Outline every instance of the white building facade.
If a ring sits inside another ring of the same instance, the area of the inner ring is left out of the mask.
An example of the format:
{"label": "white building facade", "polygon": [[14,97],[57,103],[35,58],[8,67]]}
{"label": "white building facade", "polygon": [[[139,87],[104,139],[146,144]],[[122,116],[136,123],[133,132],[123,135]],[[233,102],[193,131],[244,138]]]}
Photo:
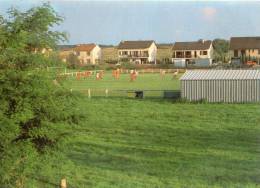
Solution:
{"label": "white building facade", "polygon": [[77,45],[74,49],[74,54],[77,55],[77,56],[79,60],[82,64],[97,64],[101,61],[101,57],[102,53],[100,46],[95,44],[79,44],[81,45]]}
{"label": "white building facade", "polygon": [[208,40],[207,41],[203,40],[198,40],[200,41],[190,42],[176,42],[173,47],[173,50],[172,61],[176,66],[185,67],[188,65],[201,66],[211,66],[213,61],[213,48],[212,41]]}
{"label": "white building facade", "polygon": [[119,62],[122,61],[128,61],[133,62],[137,64],[147,64],[151,63],[152,64],[156,64],[157,48],[157,47],[154,41],[122,41],[118,46],[118,58]]}

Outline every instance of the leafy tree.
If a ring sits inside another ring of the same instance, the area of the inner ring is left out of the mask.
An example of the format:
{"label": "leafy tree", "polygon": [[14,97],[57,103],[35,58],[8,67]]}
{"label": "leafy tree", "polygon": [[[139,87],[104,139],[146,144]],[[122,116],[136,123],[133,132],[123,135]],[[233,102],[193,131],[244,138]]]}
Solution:
{"label": "leafy tree", "polygon": [[214,53],[214,59],[217,61],[221,61],[225,63],[226,62],[229,60],[229,41],[224,39],[216,39],[213,41]]}
{"label": "leafy tree", "polygon": [[78,55],[76,55],[72,53],[68,55],[67,61],[68,63],[67,64],[68,68],[70,68],[74,69],[79,68],[81,64],[77,56]]}
{"label": "leafy tree", "polygon": [[42,53],[43,49],[53,49],[58,42],[66,40],[66,33],[50,30],[56,24],[60,24],[63,20],[52,8],[49,4],[44,4],[39,7],[32,8],[25,12],[21,12],[15,8],[8,11],[9,18],[0,17],[0,105],[0,183],[1,187],[26,187],[26,181],[30,174],[30,170],[35,164],[40,156],[48,153],[49,149],[56,147],[59,142],[65,133],[66,127],[76,124],[80,118],[75,107],[78,98],[53,82],[54,78],[45,71],[45,67],[53,64],[52,59],[47,55]]}

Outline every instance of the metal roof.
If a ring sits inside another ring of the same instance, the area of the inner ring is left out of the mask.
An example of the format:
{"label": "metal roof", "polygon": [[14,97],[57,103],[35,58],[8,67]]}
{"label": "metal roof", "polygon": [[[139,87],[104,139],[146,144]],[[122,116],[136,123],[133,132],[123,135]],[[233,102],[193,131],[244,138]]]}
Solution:
{"label": "metal roof", "polygon": [[252,80],[259,79],[260,81],[260,70],[187,70],[180,79],[181,80]]}

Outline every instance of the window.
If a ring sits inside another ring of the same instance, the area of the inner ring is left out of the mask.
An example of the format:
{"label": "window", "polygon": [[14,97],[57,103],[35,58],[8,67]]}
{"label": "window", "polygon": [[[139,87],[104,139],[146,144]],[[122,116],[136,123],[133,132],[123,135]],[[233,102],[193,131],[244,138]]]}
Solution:
{"label": "window", "polygon": [[186,59],[187,58],[191,58],[191,51],[186,51],[185,54]]}
{"label": "window", "polygon": [[207,55],[207,51],[203,51],[203,55]]}
{"label": "window", "polygon": [[202,55],[202,51],[200,51],[200,55]]}

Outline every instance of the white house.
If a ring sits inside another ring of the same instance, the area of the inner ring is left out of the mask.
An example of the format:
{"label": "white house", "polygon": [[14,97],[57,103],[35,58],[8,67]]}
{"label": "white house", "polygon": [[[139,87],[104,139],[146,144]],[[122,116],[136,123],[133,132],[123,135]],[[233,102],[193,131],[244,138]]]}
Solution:
{"label": "white house", "polygon": [[128,60],[128,61],[140,64],[145,64],[152,63],[156,64],[157,47],[154,41],[150,40],[148,41],[121,41],[119,45],[118,46],[118,57],[119,61]]}
{"label": "white house", "polygon": [[213,56],[213,48],[212,41],[208,40],[198,40],[200,41],[186,42],[176,42],[173,47],[173,53],[172,60],[175,65],[183,67],[188,65],[201,66],[209,66],[212,64]]}
{"label": "white house", "polygon": [[96,64],[100,62],[101,58],[101,47],[100,49],[99,45],[93,44],[79,44],[81,45],[77,45],[74,49],[74,54],[77,55],[77,56],[79,60],[82,64]]}

